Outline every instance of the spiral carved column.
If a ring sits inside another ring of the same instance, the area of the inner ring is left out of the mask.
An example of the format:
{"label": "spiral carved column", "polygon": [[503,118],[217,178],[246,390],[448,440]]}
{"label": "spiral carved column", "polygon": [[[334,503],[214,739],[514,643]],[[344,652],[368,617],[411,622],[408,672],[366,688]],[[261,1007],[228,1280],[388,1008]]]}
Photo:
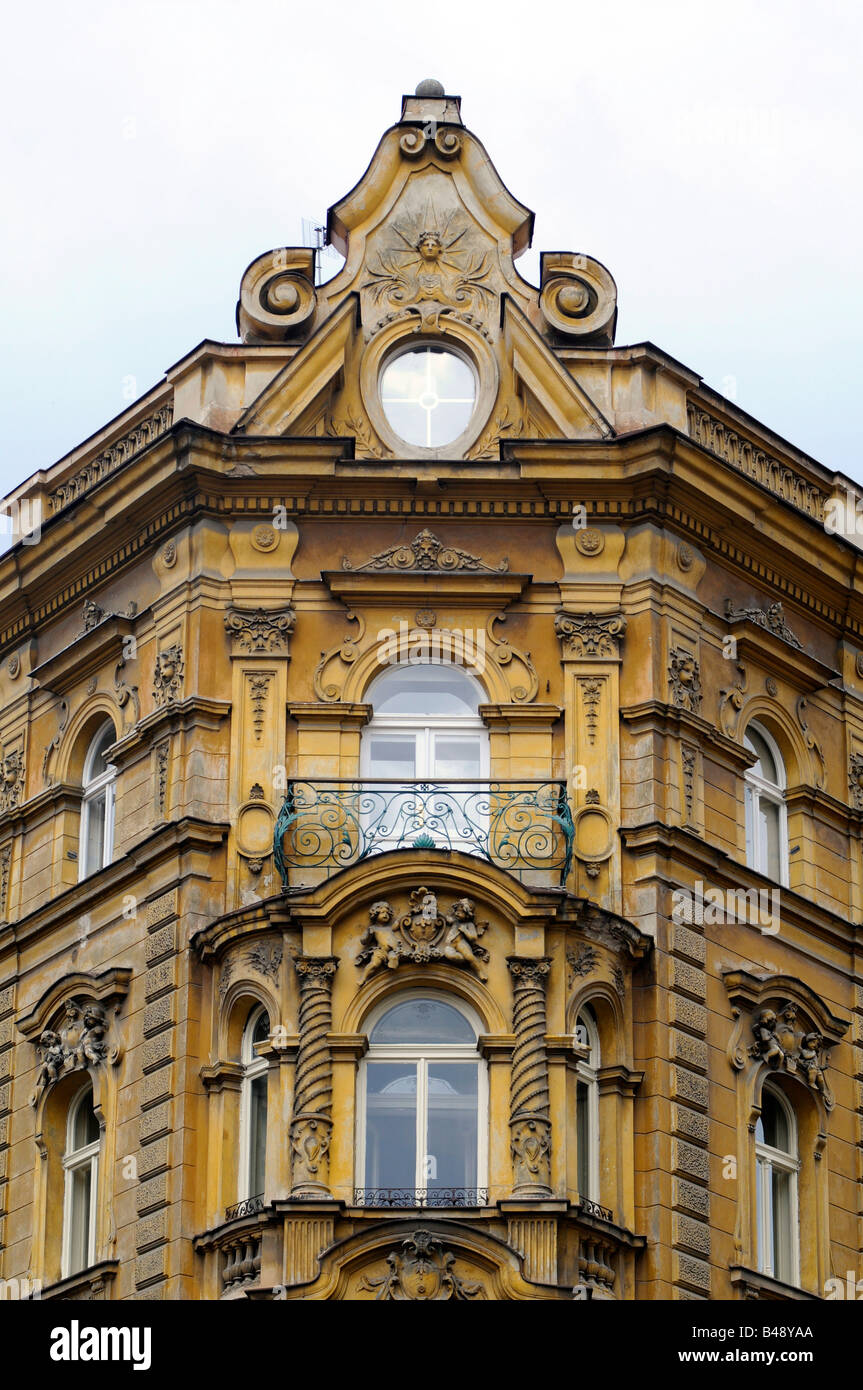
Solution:
{"label": "spiral carved column", "polygon": [[332,1023],[331,988],[338,961],[332,957],[299,957],[294,961],[300,985],[299,1040],[295,1085],[293,1116],[290,1129],[292,1156],[292,1197],[318,1197],[330,1195],[328,1186],[329,1152],[332,1128],[332,1063],[327,1039]]}
{"label": "spiral carved column", "polygon": [[531,958],[509,957],[508,963],[513,979],[514,998],[513,1027],[515,1038],[511,1076],[511,1150],[514,1178],[513,1196],[547,1197],[551,1194],[550,1171],[551,1129],[549,1115],[550,1106],[545,1038],[546,1030],[546,984],[550,966],[550,958]]}

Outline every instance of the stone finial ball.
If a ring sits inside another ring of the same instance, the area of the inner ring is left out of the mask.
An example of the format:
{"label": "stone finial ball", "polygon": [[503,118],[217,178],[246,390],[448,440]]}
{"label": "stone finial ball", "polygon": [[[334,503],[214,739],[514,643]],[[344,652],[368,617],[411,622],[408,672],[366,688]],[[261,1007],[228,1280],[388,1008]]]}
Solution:
{"label": "stone finial ball", "polygon": [[426,78],[417,85],[415,92],[416,96],[422,98],[442,98],[445,94],[445,90],[443,84],[436,79],[432,78]]}

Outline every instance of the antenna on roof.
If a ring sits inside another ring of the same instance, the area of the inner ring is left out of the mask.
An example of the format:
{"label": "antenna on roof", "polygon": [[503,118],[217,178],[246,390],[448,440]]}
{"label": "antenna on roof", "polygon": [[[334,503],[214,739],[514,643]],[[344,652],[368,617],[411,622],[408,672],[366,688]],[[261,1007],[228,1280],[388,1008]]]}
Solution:
{"label": "antenna on roof", "polygon": [[326,226],[317,223],[310,219],[302,218],[302,245],[315,249],[315,285],[321,284],[324,278],[324,262],[339,261],[341,257],[336,249],[328,244],[326,240]]}

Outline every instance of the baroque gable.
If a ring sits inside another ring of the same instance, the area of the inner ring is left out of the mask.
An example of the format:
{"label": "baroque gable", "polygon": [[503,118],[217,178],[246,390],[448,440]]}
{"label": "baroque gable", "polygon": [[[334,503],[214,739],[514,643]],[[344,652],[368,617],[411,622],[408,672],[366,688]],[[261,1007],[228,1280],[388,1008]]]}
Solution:
{"label": "baroque gable", "polygon": [[[614,433],[601,411],[561,362],[554,348],[571,340],[606,347],[613,341],[617,289],[607,270],[587,256],[559,252],[543,258],[541,287],[533,287],[519,275],[514,262],[530,243],[534,215],[504,187],[480,142],[463,125],[457,97],[405,97],[401,121],[384,135],[366,173],[355,188],[328,212],[328,239],[346,258],[334,280],[315,288],[309,253],[292,247],[259,257],[244,274],[237,322],[248,343],[277,339],[300,344],[299,350],[244,412],[235,429],[250,434],[353,436],[357,455],[374,458],[435,456],[496,457],[501,439],[538,437],[601,439]],[[411,346],[433,345],[451,350],[476,376],[476,402],[467,425],[450,446],[422,446],[400,437],[381,400],[380,379],[388,363]]]}

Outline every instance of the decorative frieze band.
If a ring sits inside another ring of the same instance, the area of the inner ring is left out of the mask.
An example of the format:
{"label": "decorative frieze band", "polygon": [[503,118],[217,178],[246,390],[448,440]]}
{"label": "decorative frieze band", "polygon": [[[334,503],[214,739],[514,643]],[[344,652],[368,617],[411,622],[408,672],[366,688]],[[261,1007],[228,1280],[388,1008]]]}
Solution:
{"label": "decorative frieze band", "polygon": [[143,421],[87,463],[84,467],[49,494],[49,502],[52,513],[56,513],[85,493],[141,450],[172,429],[173,405],[169,402]]}
{"label": "decorative frieze band", "polygon": [[759,447],[691,402],[687,408],[689,434],[693,440],[795,507],[822,523],[828,494],[813,483],[805,479],[788,465]]}

